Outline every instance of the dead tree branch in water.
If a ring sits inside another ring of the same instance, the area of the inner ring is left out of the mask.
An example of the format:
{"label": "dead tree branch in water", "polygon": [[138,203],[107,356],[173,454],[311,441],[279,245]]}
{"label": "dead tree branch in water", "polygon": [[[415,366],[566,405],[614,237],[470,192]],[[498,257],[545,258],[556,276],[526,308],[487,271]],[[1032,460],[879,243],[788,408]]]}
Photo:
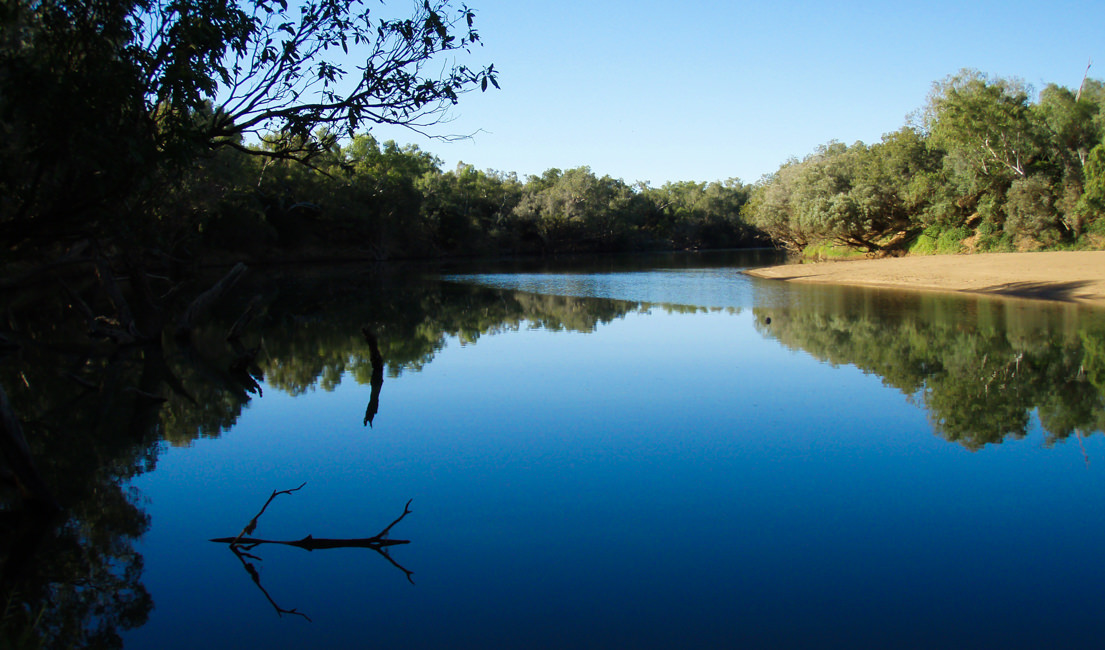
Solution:
{"label": "dead tree branch in water", "polygon": [[309,551],[339,548],[366,548],[375,551],[395,567],[403,572],[409,582],[413,585],[412,572],[394,560],[387,551],[390,546],[409,544],[409,540],[397,540],[388,538],[391,529],[411,513],[410,507],[411,499],[406,503],[401,514],[374,536],[363,538],[316,538],[310,535],[298,540],[271,540],[248,537],[256,528],[259,520],[273,500],[280,494],[290,494],[304,488],[306,482],[295,488],[284,490],[274,490],[260,510],[236,537],[213,538],[211,542],[226,544],[242,564],[251,578],[280,616],[287,614],[297,615],[311,621],[307,615],[295,609],[289,609],[279,606],[263,586],[257,568],[248,560],[261,561],[261,558],[250,553],[255,547],[265,544],[272,544],[297,547]]}
{"label": "dead tree branch in water", "polygon": [[[281,494],[290,494],[305,487],[306,481],[296,488],[286,490],[274,491],[259,511],[250,521],[237,536],[228,542],[232,545],[238,544],[243,537],[252,533],[256,528],[260,516],[263,515],[267,508],[276,497]],[[214,541],[222,541],[220,540],[211,540]]]}
{"label": "dead tree branch in water", "polygon": [[392,546],[409,544],[410,540],[397,540],[388,538],[391,529],[412,512],[409,507],[412,500],[408,500],[402,513],[376,535],[365,538],[314,538],[312,534],[298,540],[271,540],[247,537],[256,527],[257,521],[274,498],[280,494],[288,494],[302,488],[305,484],[290,490],[274,491],[261,510],[237,537],[213,538],[212,542],[229,544],[236,553],[240,550],[249,551],[262,544],[271,544],[298,547],[308,551],[342,548],[366,548],[377,552],[393,565],[404,573],[409,582],[413,583],[412,572],[398,563],[388,554],[387,549]]}

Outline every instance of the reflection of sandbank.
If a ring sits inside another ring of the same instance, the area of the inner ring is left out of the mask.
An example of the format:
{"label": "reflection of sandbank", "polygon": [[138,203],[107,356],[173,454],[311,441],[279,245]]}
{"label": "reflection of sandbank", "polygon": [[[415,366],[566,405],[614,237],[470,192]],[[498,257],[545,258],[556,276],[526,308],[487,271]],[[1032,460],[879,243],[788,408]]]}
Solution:
{"label": "reflection of sandbank", "polygon": [[797,264],[750,269],[744,273],[754,277],[802,282],[857,285],[896,288],[993,294],[1038,299],[1066,301],[1105,306],[1105,251],[1072,251],[1068,252],[1000,253],[963,255],[935,255],[809,264]]}

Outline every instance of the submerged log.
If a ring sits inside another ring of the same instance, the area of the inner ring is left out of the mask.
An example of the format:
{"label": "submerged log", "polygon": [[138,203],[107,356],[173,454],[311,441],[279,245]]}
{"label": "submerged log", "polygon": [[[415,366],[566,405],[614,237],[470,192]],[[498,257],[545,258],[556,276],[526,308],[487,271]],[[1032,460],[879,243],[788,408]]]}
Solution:
{"label": "submerged log", "polygon": [[263,544],[273,544],[297,547],[309,551],[339,548],[363,548],[378,549],[395,545],[409,544],[411,540],[392,540],[376,536],[365,538],[314,538],[311,534],[299,540],[271,540],[248,537],[236,537],[213,538],[210,542],[234,544],[250,547]]}

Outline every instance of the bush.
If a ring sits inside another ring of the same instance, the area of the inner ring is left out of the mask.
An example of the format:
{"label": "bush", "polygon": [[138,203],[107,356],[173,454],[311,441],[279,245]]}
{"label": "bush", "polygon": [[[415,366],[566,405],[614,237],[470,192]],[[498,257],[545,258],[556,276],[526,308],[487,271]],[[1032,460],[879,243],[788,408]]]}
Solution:
{"label": "bush", "polygon": [[936,238],[928,234],[928,230],[918,236],[914,242],[909,246],[908,253],[918,255],[927,255],[936,253]]}
{"label": "bush", "polygon": [[963,240],[971,236],[971,231],[965,227],[961,226],[942,231],[936,241],[936,248],[938,253],[945,254],[953,254],[963,252],[964,249]]}
{"label": "bush", "polygon": [[1012,183],[1007,196],[1005,210],[1007,215],[1005,230],[1015,236],[1019,235],[1034,238],[1045,244],[1055,245],[1061,237],[1058,220],[1059,216],[1055,206],[1056,200],[1052,187],[1046,178],[1036,175],[1028,178],[1018,179]]}

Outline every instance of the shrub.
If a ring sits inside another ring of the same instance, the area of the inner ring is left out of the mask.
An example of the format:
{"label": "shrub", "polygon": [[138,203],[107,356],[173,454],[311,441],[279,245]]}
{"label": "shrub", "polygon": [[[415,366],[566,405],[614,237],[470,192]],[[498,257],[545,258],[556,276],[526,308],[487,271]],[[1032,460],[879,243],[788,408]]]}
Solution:
{"label": "shrub", "polygon": [[961,253],[964,249],[962,241],[972,234],[966,227],[961,226],[942,231],[936,241],[936,249],[938,253],[945,254]]}

